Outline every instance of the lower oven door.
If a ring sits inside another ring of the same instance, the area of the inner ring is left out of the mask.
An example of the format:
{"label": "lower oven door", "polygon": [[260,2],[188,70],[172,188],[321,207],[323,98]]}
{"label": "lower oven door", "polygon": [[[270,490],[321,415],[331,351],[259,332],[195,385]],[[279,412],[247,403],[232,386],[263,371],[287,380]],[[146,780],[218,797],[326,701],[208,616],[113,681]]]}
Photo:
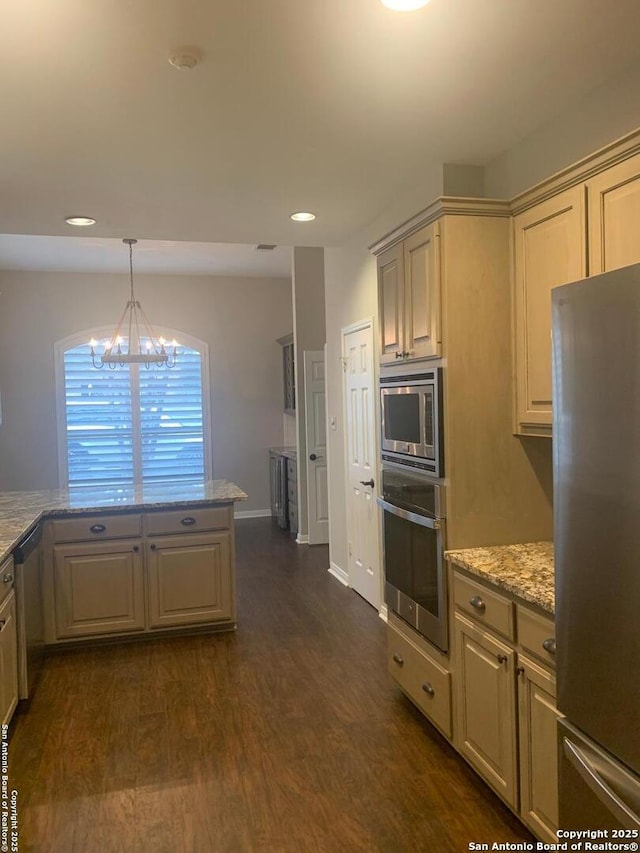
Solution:
{"label": "lower oven door", "polygon": [[408,511],[378,497],[377,502],[383,510],[385,586],[385,601],[390,608],[445,653],[448,649],[447,598],[443,554],[443,520]]}

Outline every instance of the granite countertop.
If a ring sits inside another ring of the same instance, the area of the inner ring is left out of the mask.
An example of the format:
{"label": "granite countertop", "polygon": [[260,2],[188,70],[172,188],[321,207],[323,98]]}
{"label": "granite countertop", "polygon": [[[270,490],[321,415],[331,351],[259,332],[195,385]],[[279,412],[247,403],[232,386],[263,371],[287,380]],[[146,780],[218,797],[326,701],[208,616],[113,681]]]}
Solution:
{"label": "granite countertop", "polygon": [[554,551],[552,542],[535,542],[520,544],[455,550],[445,552],[445,557],[453,564],[504,590],[553,614],[555,610],[554,577]]}
{"label": "granite countertop", "polygon": [[247,500],[247,494],[235,484],[226,480],[214,480],[201,483],[173,484],[159,484],[147,486],[115,488],[111,487],[94,487],[70,491],[66,489],[23,492],[0,492],[0,561],[4,560],[23,537],[44,517],[68,516],[75,513],[139,511],[167,508],[183,504],[205,506]]}

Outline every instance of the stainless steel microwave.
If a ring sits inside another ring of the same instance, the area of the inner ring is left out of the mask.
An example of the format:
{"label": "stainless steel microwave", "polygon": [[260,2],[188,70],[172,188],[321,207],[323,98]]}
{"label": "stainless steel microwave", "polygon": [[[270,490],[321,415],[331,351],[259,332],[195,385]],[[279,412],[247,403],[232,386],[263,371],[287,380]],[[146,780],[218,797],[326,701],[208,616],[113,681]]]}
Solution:
{"label": "stainless steel microwave", "polygon": [[442,367],[419,373],[399,376],[381,376],[380,381],[381,407],[381,449],[383,461],[395,462],[427,472],[437,477],[444,477],[444,452],[442,434]]}

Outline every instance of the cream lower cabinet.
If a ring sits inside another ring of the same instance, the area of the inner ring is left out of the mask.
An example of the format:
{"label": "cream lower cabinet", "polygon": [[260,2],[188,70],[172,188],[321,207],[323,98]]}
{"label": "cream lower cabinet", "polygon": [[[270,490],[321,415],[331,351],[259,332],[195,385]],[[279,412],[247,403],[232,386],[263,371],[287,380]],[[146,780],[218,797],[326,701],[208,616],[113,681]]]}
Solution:
{"label": "cream lower cabinet", "polygon": [[56,545],[53,549],[53,577],[55,593],[55,612],[56,634],[58,638],[82,637],[141,631],[145,626],[144,585],[141,540],[109,541]]}
{"label": "cream lower cabinet", "polygon": [[8,724],[17,705],[18,699],[18,677],[17,644],[15,593],[13,589],[0,607],[0,718],[3,725]]}
{"label": "cream lower cabinet", "polygon": [[521,818],[536,836],[546,842],[557,843],[558,799],[557,721],[561,715],[556,708],[554,625],[552,619],[455,570],[453,574],[454,616],[454,649],[453,672],[457,712],[454,745],[478,772]]}
{"label": "cream lower cabinet", "polygon": [[523,820],[538,837],[550,843],[557,843],[558,813],[558,769],[557,746],[557,722],[561,715],[556,708],[556,689],[554,675],[521,653],[518,657],[518,685],[520,768],[521,791],[520,798],[520,814]]}
{"label": "cream lower cabinet", "polygon": [[152,629],[232,619],[233,614],[230,565],[231,549],[231,537],[229,532],[160,536],[146,541],[146,552],[149,598],[149,625]]}
{"label": "cream lower cabinet", "polygon": [[518,784],[515,672],[516,655],[513,649],[498,640],[460,614],[456,612],[454,629],[455,635],[458,721],[458,749],[513,809],[517,809]]}

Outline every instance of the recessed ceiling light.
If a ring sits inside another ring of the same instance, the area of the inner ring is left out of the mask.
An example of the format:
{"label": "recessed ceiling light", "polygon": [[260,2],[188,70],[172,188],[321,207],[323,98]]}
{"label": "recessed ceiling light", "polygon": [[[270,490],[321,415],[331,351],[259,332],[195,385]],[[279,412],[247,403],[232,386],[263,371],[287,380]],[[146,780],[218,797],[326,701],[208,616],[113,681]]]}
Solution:
{"label": "recessed ceiling light", "polygon": [[70,216],[65,219],[67,224],[81,227],[93,225],[97,222],[94,218],[85,216]]}
{"label": "recessed ceiling light", "polygon": [[291,220],[305,222],[314,220],[317,216],[313,213],[309,212],[296,212],[290,215]]}
{"label": "recessed ceiling light", "polygon": [[395,11],[413,11],[426,6],[429,0],[381,0],[384,6]]}

